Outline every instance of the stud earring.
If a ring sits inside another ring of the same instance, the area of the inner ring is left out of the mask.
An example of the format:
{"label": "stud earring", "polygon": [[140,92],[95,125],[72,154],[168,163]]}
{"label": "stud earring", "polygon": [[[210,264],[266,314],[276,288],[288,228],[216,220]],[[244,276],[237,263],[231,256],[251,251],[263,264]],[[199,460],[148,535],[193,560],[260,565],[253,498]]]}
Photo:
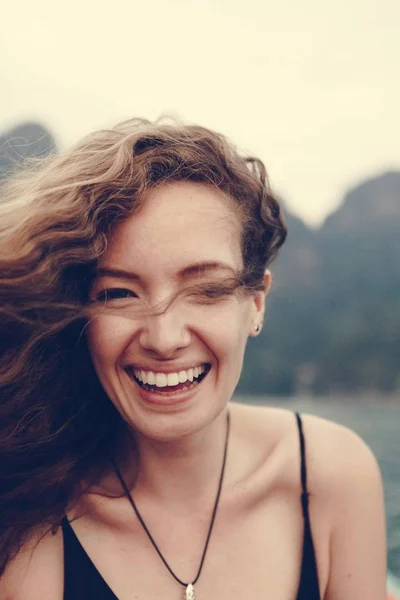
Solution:
{"label": "stud earring", "polygon": [[260,332],[262,328],[262,324],[259,324],[255,325],[254,329],[256,333],[260,333]]}

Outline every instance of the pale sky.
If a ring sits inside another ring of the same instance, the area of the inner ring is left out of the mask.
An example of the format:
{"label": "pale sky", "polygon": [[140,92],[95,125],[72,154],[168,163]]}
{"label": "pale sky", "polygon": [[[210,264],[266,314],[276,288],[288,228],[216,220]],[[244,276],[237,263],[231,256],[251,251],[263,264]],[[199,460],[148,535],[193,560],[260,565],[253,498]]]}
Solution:
{"label": "pale sky", "polygon": [[134,116],[153,118],[167,112],[222,132],[243,149],[260,156],[267,166],[273,188],[285,199],[291,210],[315,226],[339,204],[345,190],[364,178],[388,169],[400,169],[400,0],[114,0],[100,4],[99,0],[15,0],[3,4],[0,25],[0,131],[29,119],[37,119],[52,130],[62,148],[70,144],[88,132]]}

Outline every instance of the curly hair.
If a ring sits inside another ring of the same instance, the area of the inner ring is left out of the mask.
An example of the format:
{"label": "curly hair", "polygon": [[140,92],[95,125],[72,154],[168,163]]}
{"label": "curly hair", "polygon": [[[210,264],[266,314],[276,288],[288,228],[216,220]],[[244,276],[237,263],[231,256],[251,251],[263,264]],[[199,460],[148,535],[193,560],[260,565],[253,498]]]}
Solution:
{"label": "curly hair", "polygon": [[40,161],[39,167],[27,169],[2,186],[0,208],[0,530],[0,573],[17,553],[26,539],[39,526],[57,527],[62,517],[83,491],[83,482],[88,486],[97,481],[106,467],[121,430],[122,420],[101,386],[94,371],[82,332],[87,322],[87,301],[97,261],[106,249],[108,236],[116,225],[137,211],[151,189],[167,182],[188,180],[214,186],[228,195],[237,205],[242,224],[242,244],[244,267],[243,286],[247,289],[261,289],[265,269],[275,256],[287,234],[278,203],[271,192],[263,163],[256,158],[243,156],[221,135],[202,127],[175,122],[134,119],[109,130],[94,132],[70,150]]}

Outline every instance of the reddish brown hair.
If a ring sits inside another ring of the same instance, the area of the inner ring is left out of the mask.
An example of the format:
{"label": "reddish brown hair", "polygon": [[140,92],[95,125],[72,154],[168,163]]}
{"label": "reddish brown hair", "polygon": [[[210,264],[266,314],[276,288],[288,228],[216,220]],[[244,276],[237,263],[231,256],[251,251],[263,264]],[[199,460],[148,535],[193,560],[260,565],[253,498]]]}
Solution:
{"label": "reddish brown hair", "polygon": [[188,180],[214,186],[228,195],[237,205],[243,229],[242,242],[244,265],[242,284],[248,290],[261,288],[265,269],[275,256],[287,234],[279,206],[270,190],[264,166],[259,159],[243,156],[221,135],[199,126],[133,120],[109,130],[93,133],[73,148],[43,161],[38,168],[28,170],[3,186],[0,207],[0,424],[0,572],[17,552],[28,535],[40,524],[56,525],[82,491],[81,482],[93,483],[105,468],[121,426],[121,420],[99,383],[91,363],[82,331],[87,319],[86,304],[95,266],[106,247],[109,233],[120,222],[136,211],[144,201],[149,190],[166,182]]}

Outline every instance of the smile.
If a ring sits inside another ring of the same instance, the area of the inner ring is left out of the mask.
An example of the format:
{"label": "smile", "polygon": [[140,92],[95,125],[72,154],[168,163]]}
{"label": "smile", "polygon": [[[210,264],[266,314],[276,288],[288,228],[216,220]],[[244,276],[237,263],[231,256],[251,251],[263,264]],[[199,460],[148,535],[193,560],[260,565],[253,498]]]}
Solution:
{"label": "smile", "polygon": [[182,391],[186,389],[190,389],[201,382],[206,376],[212,367],[205,363],[189,369],[168,373],[164,373],[141,370],[129,367],[127,369],[128,373],[142,389],[159,393],[170,393],[174,391]]}

